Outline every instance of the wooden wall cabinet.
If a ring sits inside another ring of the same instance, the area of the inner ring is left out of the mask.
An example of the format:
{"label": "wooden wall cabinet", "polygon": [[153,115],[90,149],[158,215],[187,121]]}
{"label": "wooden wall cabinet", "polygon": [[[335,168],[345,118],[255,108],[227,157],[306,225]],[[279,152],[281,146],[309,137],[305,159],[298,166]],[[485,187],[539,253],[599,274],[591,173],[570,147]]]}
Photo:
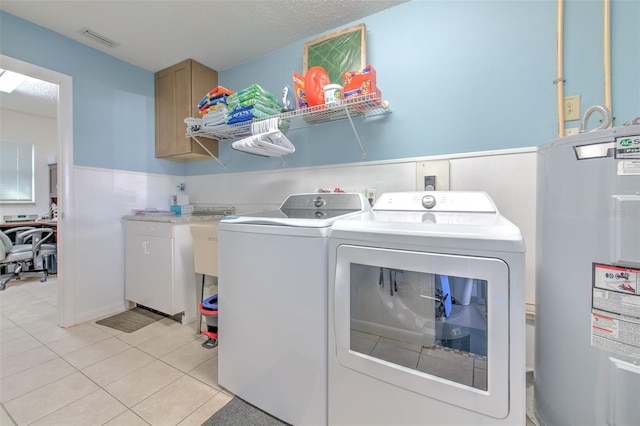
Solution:
{"label": "wooden wall cabinet", "polygon": [[[156,126],[155,153],[156,157],[179,161],[191,161],[211,158],[210,154],[192,138],[185,137],[186,131],[186,125],[183,120],[188,117],[200,117],[197,105],[203,96],[218,85],[218,72],[211,69],[193,60],[189,59],[168,68],[155,73],[155,114]],[[218,141],[200,137],[200,141],[214,156],[218,156]]]}

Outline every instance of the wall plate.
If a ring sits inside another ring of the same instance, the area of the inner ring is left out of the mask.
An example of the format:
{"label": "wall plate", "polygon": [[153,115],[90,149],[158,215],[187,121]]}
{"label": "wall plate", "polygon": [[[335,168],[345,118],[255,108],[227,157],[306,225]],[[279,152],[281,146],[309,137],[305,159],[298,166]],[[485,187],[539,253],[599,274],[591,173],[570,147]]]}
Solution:
{"label": "wall plate", "polygon": [[420,191],[431,190],[450,190],[449,181],[450,165],[449,160],[431,160],[431,161],[416,162],[416,190]]}

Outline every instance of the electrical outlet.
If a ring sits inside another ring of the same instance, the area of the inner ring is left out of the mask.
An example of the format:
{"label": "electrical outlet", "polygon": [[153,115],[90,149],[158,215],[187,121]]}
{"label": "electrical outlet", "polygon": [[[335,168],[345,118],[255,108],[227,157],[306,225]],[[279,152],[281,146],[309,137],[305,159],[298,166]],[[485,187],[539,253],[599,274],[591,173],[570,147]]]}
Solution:
{"label": "electrical outlet", "polygon": [[424,190],[427,191],[434,191],[437,189],[436,182],[436,177],[435,175],[431,175],[429,176],[424,176]]}
{"label": "electrical outlet", "polygon": [[564,97],[564,121],[579,120],[580,118],[580,95],[574,95],[572,96]]}
{"label": "electrical outlet", "polygon": [[416,191],[434,190],[443,191],[449,190],[449,177],[450,169],[449,160],[432,160],[416,163]]}
{"label": "electrical outlet", "polygon": [[377,193],[376,189],[372,188],[367,188],[365,192],[365,196],[369,201],[372,206],[375,202],[377,197]]}

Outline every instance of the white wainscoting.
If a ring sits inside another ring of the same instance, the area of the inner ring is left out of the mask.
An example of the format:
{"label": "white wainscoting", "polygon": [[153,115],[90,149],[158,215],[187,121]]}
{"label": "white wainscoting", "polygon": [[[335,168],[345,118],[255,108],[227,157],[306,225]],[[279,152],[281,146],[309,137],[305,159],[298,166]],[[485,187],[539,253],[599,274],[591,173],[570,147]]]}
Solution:
{"label": "white wainscoting", "polygon": [[[135,209],[150,207],[166,210],[178,184],[185,182],[191,203],[233,205],[240,214],[255,211],[277,208],[288,195],[294,193],[315,192],[320,188],[332,190],[337,187],[345,189],[375,188],[378,195],[385,192],[416,190],[416,162],[447,159],[450,163],[450,190],[483,190],[488,192],[504,215],[521,228],[527,245],[526,263],[526,299],[535,302],[536,149],[524,149],[473,153],[456,155],[307,168],[180,177],[84,167],[75,167],[75,190],[74,205],[76,213],[74,221],[76,242],[74,265],[76,323],[107,315],[124,309],[124,238],[122,217]],[[527,346],[527,368],[533,368],[533,338]],[[527,336],[533,336],[533,321],[527,321]]]}
{"label": "white wainscoting", "polygon": [[[528,148],[459,154],[450,156],[440,156],[307,168],[193,176],[185,178],[187,189],[193,202],[222,205],[234,205],[238,214],[277,208],[288,195],[294,193],[315,192],[320,188],[332,190],[337,187],[345,189],[375,188],[378,195],[385,192],[416,190],[416,163],[433,160],[450,160],[450,190],[484,190],[492,197],[500,212],[519,227],[524,236],[527,251],[525,256],[526,270],[526,300],[535,303],[536,197],[536,147]],[[527,369],[533,369],[534,363],[533,335],[534,318],[528,318],[527,323]],[[527,310],[534,310],[533,305],[527,305]]]}
{"label": "white wainscoting", "polygon": [[134,209],[151,207],[168,210],[171,195],[175,193],[176,186],[183,181],[182,177],[131,172],[83,167],[75,167],[74,222],[76,239],[75,244],[75,259],[69,260],[75,263],[75,324],[124,310],[126,306],[124,295],[124,230],[122,218]]}

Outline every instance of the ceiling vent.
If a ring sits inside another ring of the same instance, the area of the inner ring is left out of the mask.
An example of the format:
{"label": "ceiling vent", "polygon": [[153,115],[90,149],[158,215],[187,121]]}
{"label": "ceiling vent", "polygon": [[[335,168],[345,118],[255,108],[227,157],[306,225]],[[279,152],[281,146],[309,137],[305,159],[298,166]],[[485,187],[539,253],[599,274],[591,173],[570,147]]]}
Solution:
{"label": "ceiling vent", "polygon": [[90,39],[111,48],[115,47],[120,44],[104,36],[97,33],[88,27],[84,27],[78,31],[78,33]]}

